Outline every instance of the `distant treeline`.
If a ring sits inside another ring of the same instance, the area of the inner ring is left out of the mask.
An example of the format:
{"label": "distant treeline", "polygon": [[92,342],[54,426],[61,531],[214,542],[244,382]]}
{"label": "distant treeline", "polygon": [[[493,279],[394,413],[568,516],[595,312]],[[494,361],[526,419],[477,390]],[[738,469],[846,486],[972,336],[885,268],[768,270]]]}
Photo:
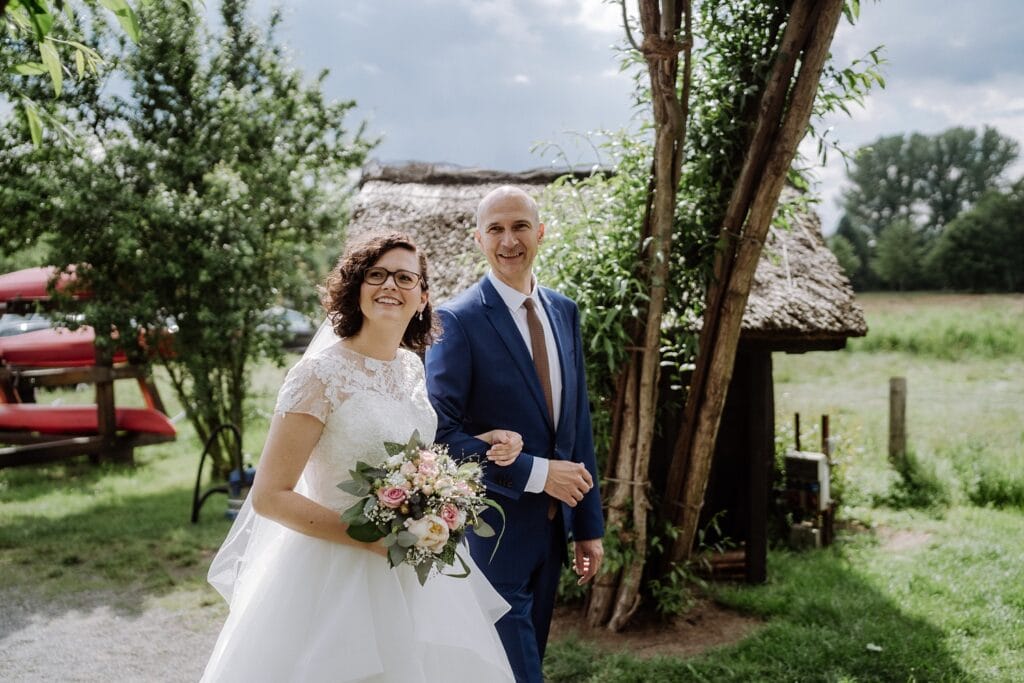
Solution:
{"label": "distant treeline", "polygon": [[828,242],[857,290],[892,290],[945,289],[967,291],[1024,292],[1024,177],[1010,184],[1004,175],[1020,153],[1018,143],[987,126],[981,131],[955,127],[932,137],[919,134],[886,136],[858,150],[847,177],[851,185],[843,194],[844,216]]}

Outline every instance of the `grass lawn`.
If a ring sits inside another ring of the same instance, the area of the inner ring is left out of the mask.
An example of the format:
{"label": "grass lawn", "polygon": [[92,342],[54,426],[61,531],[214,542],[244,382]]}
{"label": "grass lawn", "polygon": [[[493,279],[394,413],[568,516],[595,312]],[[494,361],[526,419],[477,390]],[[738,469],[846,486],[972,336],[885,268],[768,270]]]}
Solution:
{"label": "grass lawn", "polygon": [[[646,658],[602,652],[581,640],[560,641],[550,646],[545,668],[549,681],[1015,681],[1024,669],[1024,352],[1024,297],[867,296],[863,298],[872,335],[843,352],[775,356],[776,399],[780,441],[792,443],[792,413],[802,413],[804,444],[816,445],[818,415],[831,415],[844,524],[837,543],[827,550],[798,553],[777,549],[769,554],[769,581],[760,587],[713,585],[712,597],[721,604],[763,620],[763,625],[743,641],[690,658]],[[108,593],[127,614],[154,600],[223,614],[224,605],[204,580],[208,562],[227,530],[222,496],[209,499],[198,526],[188,522],[200,446],[183,421],[179,441],[137,450],[137,467],[73,463],[0,470],[0,574],[3,590],[30,592],[67,604],[80,595]],[[918,473],[931,484],[923,505],[911,506],[893,493],[899,478],[886,461],[888,377],[908,377],[908,431]],[[257,371],[245,451],[259,453],[282,369],[266,366]],[[40,401],[88,402],[89,394],[41,393]],[[135,402],[130,383],[118,383],[119,402]],[[955,354],[943,349],[956,341]],[[180,409],[169,399],[171,414]]]}
{"label": "grass lawn", "polygon": [[[606,655],[579,641],[557,643],[549,652],[546,669],[551,681],[1017,681],[1024,670],[1024,296],[868,295],[861,298],[871,332],[842,352],[774,355],[777,437],[785,447],[793,444],[793,413],[801,413],[803,448],[818,449],[821,414],[829,414],[843,504],[840,513],[846,527],[832,549],[802,553],[774,550],[769,553],[768,583],[762,586],[714,586],[713,597],[720,603],[765,620],[763,628],[741,642],[688,660]],[[908,378],[908,441],[920,470],[936,487],[933,505],[907,509],[893,492],[900,478],[888,463],[888,381],[894,375]]]}

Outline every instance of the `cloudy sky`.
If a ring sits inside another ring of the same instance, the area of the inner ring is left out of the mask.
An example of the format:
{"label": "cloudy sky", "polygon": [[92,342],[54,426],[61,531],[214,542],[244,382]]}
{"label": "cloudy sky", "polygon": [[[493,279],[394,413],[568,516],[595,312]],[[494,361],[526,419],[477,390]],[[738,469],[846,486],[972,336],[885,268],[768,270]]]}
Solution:
{"label": "cloudy sky", "polygon": [[[634,115],[631,81],[619,72],[614,46],[621,41],[618,8],[597,0],[289,0],[281,36],[297,66],[311,74],[328,68],[327,92],[334,98],[357,100],[357,113],[382,140],[373,155],[384,161],[420,160],[518,171],[556,163],[591,164],[596,159],[586,134],[626,126]],[[861,19],[855,27],[843,21],[832,48],[839,64],[845,64],[879,45],[885,45],[887,87],[872,94],[861,109],[826,122],[834,138],[851,150],[884,135],[912,132],[935,133],[952,126],[992,125],[1024,144],[1024,4],[1018,0],[882,0],[863,0]],[[846,171],[837,154],[818,172],[822,217],[828,233],[838,219],[836,199]],[[256,14],[264,13],[273,0],[255,0]],[[1014,178],[1024,174],[1024,162],[1013,168]]]}

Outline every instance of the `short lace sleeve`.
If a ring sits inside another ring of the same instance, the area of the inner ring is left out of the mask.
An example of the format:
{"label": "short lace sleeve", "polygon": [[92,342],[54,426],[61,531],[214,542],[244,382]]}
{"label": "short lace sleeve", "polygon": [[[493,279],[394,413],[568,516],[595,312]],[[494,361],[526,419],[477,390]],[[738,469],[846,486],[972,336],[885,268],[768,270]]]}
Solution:
{"label": "short lace sleeve", "polygon": [[332,402],[329,397],[327,383],[317,371],[318,358],[304,357],[288,371],[284,382],[279,392],[274,412],[276,414],[297,413],[311,415],[324,424],[332,408]]}

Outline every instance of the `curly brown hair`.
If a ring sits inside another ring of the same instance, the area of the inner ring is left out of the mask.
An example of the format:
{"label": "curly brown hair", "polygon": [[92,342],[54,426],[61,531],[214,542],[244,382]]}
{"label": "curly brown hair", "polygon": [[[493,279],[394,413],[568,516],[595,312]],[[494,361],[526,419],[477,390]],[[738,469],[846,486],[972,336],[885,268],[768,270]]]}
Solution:
{"label": "curly brown hair", "polygon": [[[425,255],[407,234],[393,231],[372,233],[351,242],[343,255],[328,275],[321,293],[321,301],[337,335],[342,338],[352,337],[360,331],[364,318],[360,306],[360,291],[365,271],[376,263],[386,252],[398,248],[410,251],[418,256],[420,271],[420,285],[425,293],[429,289],[428,268]],[[421,319],[419,315],[413,317],[403,335],[402,346],[420,353],[437,338],[440,332],[440,325],[428,300]]]}

